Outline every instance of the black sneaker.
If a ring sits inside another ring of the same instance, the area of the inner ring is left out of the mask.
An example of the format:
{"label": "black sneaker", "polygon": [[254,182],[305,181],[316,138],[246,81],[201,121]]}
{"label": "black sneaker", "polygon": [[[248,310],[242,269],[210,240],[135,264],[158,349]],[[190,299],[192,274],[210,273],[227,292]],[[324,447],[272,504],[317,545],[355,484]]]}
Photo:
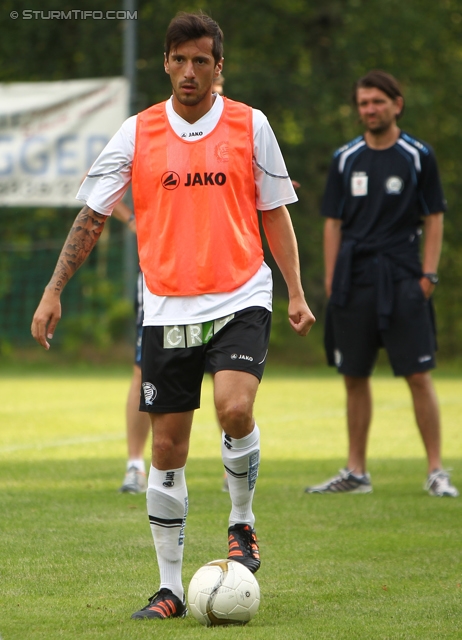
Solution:
{"label": "black sneaker", "polygon": [[148,618],[159,619],[173,618],[178,617],[182,618],[186,616],[187,612],[185,601],[182,602],[177,596],[173,594],[171,590],[166,588],[162,588],[149,599],[148,605],[131,615],[131,619],[144,619]]}
{"label": "black sneaker", "polygon": [[228,532],[228,542],[229,548],[228,559],[236,561],[242,564],[254,573],[260,568],[260,557],[256,534],[254,529],[247,524],[237,524],[229,527]]}

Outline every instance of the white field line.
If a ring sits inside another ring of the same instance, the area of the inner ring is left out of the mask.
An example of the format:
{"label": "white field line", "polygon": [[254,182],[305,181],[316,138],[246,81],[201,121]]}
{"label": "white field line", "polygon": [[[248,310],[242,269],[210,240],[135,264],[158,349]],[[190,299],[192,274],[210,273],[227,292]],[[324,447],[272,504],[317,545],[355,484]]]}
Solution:
{"label": "white field line", "polygon": [[32,450],[41,450],[51,448],[80,445],[84,444],[123,440],[126,438],[124,432],[119,434],[108,434],[97,436],[88,436],[58,440],[46,442],[18,445],[12,445],[0,447],[0,454],[5,453],[9,453],[17,451]]}

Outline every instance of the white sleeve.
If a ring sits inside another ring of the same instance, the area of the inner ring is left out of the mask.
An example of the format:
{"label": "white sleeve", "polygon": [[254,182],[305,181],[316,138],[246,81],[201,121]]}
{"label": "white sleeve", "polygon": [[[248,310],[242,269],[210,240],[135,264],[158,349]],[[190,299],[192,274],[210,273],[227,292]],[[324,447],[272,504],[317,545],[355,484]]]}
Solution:
{"label": "white sleeve", "polygon": [[253,109],[253,119],[254,151],[253,166],[256,189],[256,201],[257,209],[264,211],[274,209],[282,205],[290,204],[298,201],[280,149],[274,133],[266,117],[261,111]]}
{"label": "white sleeve", "polygon": [[76,199],[85,202],[89,208],[103,215],[110,215],[116,204],[120,201],[127,190],[131,181],[132,166],[136,129],[136,115],[127,119],[103,150],[91,167],[77,194]]}

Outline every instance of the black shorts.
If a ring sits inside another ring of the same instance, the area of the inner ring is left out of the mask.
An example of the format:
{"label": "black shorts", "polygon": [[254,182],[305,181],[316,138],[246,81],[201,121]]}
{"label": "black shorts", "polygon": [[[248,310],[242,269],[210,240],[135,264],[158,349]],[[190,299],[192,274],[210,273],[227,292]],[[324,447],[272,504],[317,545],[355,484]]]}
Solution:
{"label": "black shorts", "polygon": [[[417,279],[413,278],[395,282],[393,308],[389,329],[379,330],[376,303],[376,290],[374,286],[352,286],[346,307],[330,306],[328,314],[331,323],[332,341],[328,349],[332,349],[333,358],[328,358],[337,368],[340,373],[350,376],[365,377],[370,376],[376,361],[379,347],[385,347],[395,376],[404,376],[427,371],[435,367],[436,336],[432,301],[426,299]],[[329,329],[326,325],[326,336]]]}
{"label": "black shorts", "polygon": [[221,370],[230,370],[247,372],[261,380],[265,366],[271,326],[271,313],[263,307],[251,307],[221,319],[201,324],[182,326],[177,325],[168,327],[148,326],[143,328],[142,347],[142,390],[140,402],[140,411],[155,413],[172,413],[189,411],[199,408],[202,381],[207,360],[207,371],[213,374]]}

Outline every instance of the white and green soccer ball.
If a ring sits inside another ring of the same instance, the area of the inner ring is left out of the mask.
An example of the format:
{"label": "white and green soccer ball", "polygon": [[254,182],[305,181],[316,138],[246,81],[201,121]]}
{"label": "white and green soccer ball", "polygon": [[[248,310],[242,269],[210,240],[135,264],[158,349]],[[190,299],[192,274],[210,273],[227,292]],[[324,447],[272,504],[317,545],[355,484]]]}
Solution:
{"label": "white and green soccer ball", "polygon": [[260,588],[255,576],[243,565],[235,561],[227,559],[219,559],[208,563],[199,569],[192,578],[188,590],[188,599],[189,609],[194,618],[207,627],[223,625],[244,625],[252,619],[258,610],[260,602]]}

